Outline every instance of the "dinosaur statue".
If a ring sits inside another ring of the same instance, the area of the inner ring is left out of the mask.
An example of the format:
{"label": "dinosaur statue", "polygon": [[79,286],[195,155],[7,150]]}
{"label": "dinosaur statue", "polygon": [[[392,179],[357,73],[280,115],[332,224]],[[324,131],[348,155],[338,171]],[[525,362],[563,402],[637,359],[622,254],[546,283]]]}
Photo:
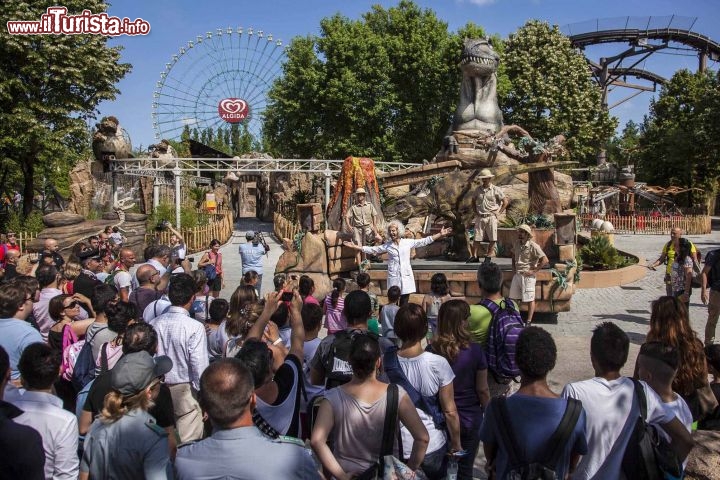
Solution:
{"label": "dinosaur statue", "polygon": [[455,113],[452,127],[452,131],[463,131],[467,130],[478,131],[482,130],[492,133],[497,132],[503,126],[503,118],[498,104],[496,91],[497,85],[496,73],[499,63],[499,57],[487,39],[465,39],[460,62],[460,68],[462,72],[462,79],[460,89],[460,100]]}

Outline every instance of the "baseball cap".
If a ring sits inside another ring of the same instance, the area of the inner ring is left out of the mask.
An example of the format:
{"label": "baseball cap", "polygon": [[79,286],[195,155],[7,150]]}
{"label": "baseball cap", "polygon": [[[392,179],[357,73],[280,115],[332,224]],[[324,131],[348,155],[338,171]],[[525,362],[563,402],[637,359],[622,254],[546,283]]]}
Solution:
{"label": "baseball cap", "polygon": [[357,188],[355,192],[357,194],[366,194],[366,193],[365,189],[361,187],[362,188]]}
{"label": "baseball cap", "polygon": [[169,372],[173,366],[172,360],[166,356],[159,356],[154,358],[146,351],[124,354],[115,365],[111,372],[111,387],[119,392],[124,396],[131,396],[140,392],[146,388],[157,378]]}
{"label": "baseball cap", "polygon": [[490,178],[494,177],[493,173],[488,169],[486,168],[480,171],[479,176],[480,179],[485,178]]}
{"label": "baseball cap", "polygon": [[255,234],[255,232],[253,231],[247,231],[245,235],[246,239],[249,239],[254,238]]}

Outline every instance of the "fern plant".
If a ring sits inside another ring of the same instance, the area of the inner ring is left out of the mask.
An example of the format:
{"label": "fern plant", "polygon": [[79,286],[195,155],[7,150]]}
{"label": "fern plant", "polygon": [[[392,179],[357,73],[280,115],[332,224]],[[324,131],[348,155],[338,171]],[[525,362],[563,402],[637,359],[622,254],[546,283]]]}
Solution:
{"label": "fern plant", "polygon": [[626,266],[632,263],[630,259],[620,254],[614,246],[610,242],[606,235],[598,235],[591,238],[587,244],[580,249],[580,254],[583,264],[588,265],[597,269],[610,270],[621,268]]}

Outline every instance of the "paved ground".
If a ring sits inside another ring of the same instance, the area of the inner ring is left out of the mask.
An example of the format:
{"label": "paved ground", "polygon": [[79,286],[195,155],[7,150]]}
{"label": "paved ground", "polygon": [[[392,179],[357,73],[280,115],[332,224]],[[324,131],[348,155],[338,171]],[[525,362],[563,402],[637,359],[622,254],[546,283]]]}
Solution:
{"label": "paved ground", "polygon": [[[649,270],[644,278],[630,285],[600,289],[576,290],[572,300],[571,312],[557,314],[557,321],[538,318],[536,323],[549,331],[557,341],[559,356],[557,364],[549,379],[551,386],[558,394],[566,383],[591,377],[593,373],[589,357],[589,339],[593,328],[603,321],[613,321],[627,332],[631,341],[630,357],[624,373],[631,374],[639,346],[643,341],[648,329],[651,302],[665,292],[663,281],[664,271],[660,268],[656,271]],[[245,242],[245,231],[251,230],[264,232],[271,249],[265,263],[262,293],[272,290],[272,279],[275,265],[282,252],[282,246],[271,237],[272,224],[260,222],[256,219],[243,219],[236,224],[236,230],[229,242],[222,247],[225,270],[225,287],[220,296],[228,299],[239,283],[241,275],[238,245]],[[615,244],[620,250],[631,252],[652,262],[657,259],[663,246],[669,239],[669,235],[615,235]],[[690,312],[692,325],[702,339],[707,311],[701,302],[698,288],[692,295]],[[704,253],[720,246],[720,232],[716,228],[710,235],[687,236]],[[476,460],[476,478],[486,478],[480,469],[484,463],[481,453]]]}

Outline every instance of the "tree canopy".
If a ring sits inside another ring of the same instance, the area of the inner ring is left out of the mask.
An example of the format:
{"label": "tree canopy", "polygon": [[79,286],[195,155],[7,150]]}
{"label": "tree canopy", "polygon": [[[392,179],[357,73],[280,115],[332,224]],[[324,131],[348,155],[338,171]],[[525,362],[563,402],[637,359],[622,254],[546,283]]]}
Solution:
{"label": "tree canopy", "polygon": [[502,61],[511,86],[499,101],[504,114],[506,124],[516,124],[524,128],[534,137],[545,140],[560,134],[566,135],[568,148],[572,159],[588,164],[594,164],[597,151],[611,138],[617,123],[601,106],[601,93],[598,87],[592,83],[587,63],[583,55],[575,51],[567,37],[560,32],[559,28],[537,20],[531,20],[510,36],[505,43]]}
{"label": "tree canopy", "polygon": [[462,35],[485,35],[480,27],[470,24],[457,34],[448,33],[447,24],[439,20],[431,10],[423,10],[411,1],[404,0],[388,10],[376,5],[358,21],[351,20],[338,14],[321,20],[321,35],[295,38],[290,45],[283,76],[271,87],[264,128],[265,144],[275,156],[294,157],[343,158],[348,155],[362,155],[386,160],[419,161],[432,158],[438,150],[450,124],[450,120],[458,94],[460,75],[457,65],[461,49]]}
{"label": "tree canopy", "polygon": [[717,72],[710,71],[694,73],[687,70],[682,70],[675,73],[671,79],[662,87],[658,98],[651,102],[650,110],[640,129],[638,175],[649,183],[696,188],[689,197],[689,204],[697,204],[709,201],[717,191],[717,182],[720,175],[720,80]]}
{"label": "tree canopy", "polygon": [[[130,71],[131,65],[120,62],[120,47],[108,47],[108,38],[98,35],[10,35],[5,28],[0,33],[0,158],[16,163],[22,172],[24,181],[23,195],[25,216],[31,211],[36,168],[46,169],[55,162],[75,163],[80,152],[87,151],[90,142],[86,122],[95,116],[99,102],[114,99],[119,92],[115,84]],[[4,18],[16,20],[38,20],[48,7],[58,3],[49,1],[26,2],[19,0],[4,0],[3,7]],[[97,14],[106,11],[108,5],[98,0],[70,0],[63,3],[71,14],[78,14],[86,8]]]}

